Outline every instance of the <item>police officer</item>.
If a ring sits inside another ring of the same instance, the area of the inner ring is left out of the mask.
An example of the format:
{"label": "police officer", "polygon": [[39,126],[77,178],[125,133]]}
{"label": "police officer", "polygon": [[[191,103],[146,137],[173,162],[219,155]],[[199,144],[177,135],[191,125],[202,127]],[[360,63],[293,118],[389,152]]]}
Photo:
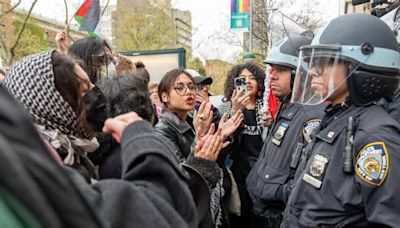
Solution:
{"label": "police officer", "polygon": [[316,104],[326,100],[331,102],[327,109],[313,142],[304,150],[306,162],[297,169],[295,180],[295,186],[290,195],[284,215],[283,227],[400,227],[400,196],[398,192],[400,180],[400,125],[390,117],[388,113],[374,103],[397,89],[400,64],[400,54],[397,49],[395,36],[388,26],[377,18],[366,14],[342,15],[328,23],[313,40],[311,44],[301,48],[299,67],[302,67],[308,74],[297,74],[291,101],[306,104]]}
{"label": "police officer", "polygon": [[[254,212],[258,215],[264,218],[265,222],[268,227],[279,227],[282,219],[282,213],[292,185],[292,179],[304,146],[311,141],[311,132],[318,127],[324,112],[325,105],[309,106],[302,106],[298,104],[290,104],[290,97],[297,65],[300,46],[307,45],[312,42],[309,38],[299,35],[293,35],[285,38],[277,43],[271,50],[265,61],[270,71],[271,86],[273,95],[277,96],[280,101],[280,105],[276,120],[269,134],[261,151],[261,155],[247,178],[247,182],[248,190],[252,199]],[[267,121],[268,117],[263,119]]]}

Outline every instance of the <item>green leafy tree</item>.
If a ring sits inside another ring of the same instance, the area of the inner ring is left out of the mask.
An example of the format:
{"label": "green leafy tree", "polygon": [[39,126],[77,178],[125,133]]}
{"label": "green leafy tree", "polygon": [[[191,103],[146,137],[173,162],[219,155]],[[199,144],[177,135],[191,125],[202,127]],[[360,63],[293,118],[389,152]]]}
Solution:
{"label": "green leafy tree", "polygon": [[188,57],[186,63],[186,68],[193,69],[197,71],[200,75],[204,75],[206,74],[204,66],[200,59],[196,57]]}
{"label": "green leafy tree", "polygon": [[118,6],[118,9],[116,13],[115,26],[115,44],[118,50],[150,50],[159,49],[176,48],[177,33],[174,27],[174,22],[170,12],[171,6],[165,2],[153,2],[147,6],[139,9],[124,5]]}
{"label": "green leafy tree", "polygon": [[[15,53],[15,60],[18,60],[28,55],[47,50],[51,48],[52,46],[48,40],[45,31],[41,28],[36,25],[32,20],[28,20],[26,24],[25,29],[21,36],[17,46],[14,51]],[[14,31],[14,38],[16,35],[16,31],[17,33],[22,25],[21,21],[16,21],[13,23]]]}

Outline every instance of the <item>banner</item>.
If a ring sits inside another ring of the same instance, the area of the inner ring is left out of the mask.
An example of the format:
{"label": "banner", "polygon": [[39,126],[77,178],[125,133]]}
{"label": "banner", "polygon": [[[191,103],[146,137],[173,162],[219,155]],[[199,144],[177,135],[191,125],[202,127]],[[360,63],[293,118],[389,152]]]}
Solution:
{"label": "banner", "polygon": [[231,0],[231,17],[230,28],[233,29],[247,29],[249,26],[249,9],[250,5],[249,4],[250,0]]}

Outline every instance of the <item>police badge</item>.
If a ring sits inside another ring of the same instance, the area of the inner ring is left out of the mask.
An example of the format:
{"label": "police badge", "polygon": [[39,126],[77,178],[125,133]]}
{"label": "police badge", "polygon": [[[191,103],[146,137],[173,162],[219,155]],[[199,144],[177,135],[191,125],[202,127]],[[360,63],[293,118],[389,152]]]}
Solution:
{"label": "police badge", "polygon": [[303,176],[303,180],[308,183],[314,187],[319,189],[321,187],[322,183],[329,160],[328,157],[325,156],[321,154],[315,154],[313,158],[309,167],[309,169]]}
{"label": "police badge", "polygon": [[271,141],[275,144],[275,145],[280,146],[281,143],[285,134],[287,129],[290,126],[286,123],[281,123],[280,125],[274,134]]}
{"label": "police badge", "polygon": [[323,173],[325,169],[325,165],[328,163],[328,159],[321,155],[317,154],[315,155],[310,167],[310,173],[314,176],[316,177],[320,177]]}

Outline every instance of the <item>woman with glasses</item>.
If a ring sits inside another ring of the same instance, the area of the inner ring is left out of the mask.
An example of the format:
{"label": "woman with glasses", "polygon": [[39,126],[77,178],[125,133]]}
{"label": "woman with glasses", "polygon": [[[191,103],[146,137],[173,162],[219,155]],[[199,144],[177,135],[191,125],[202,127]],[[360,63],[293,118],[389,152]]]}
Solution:
{"label": "woman with glasses", "polygon": [[[193,110],[196,102],[196,96],[197,88],[194,80],[190,74],[184,70],[179,69],[175,69],[168,72],[161,80],[158,87],[158,93],[164,105],[164,110],[161,115],[159,121],[155,127],[160,133],[170,139],[174,143],[176,154],[180,161],[184,161],[189,155],[191,151],[191,146],[195,139],[195,131],[193,119],[187,115],[189,111]],[[203,105],[202,110],[199,114],[201,118],[202,125],[203,130],[207,131],[210,126],[206,123],[210,116],[210,104]]]}
{"label": "woman with glasses", "polygon": [[102,78],[108,76],[116,76],[116,66],[115,68],[116,61],[113,57],[112,50],[110,46],[105,40],[97,38],[91,37],[80,39],[76,41],[67,49],[66,34],[63,32],[58,32],[55,39],[56,39],[57,50],[62,53],[67,53],[84,61],[83,67],[85,71],[88,75],[91,82],[95,84]]}
{"label": "woman with glasses", "polygon": [[[173,143],[175,152],[179,160],[192,167],[202,174],[215,194],[215,189],[222,189],[216,185],[220,184],[222,175],[219,163],[216,162],[223,147],[227,147],[228,143],[224,143],[213,156],[202,156],[195,152],[197,147],[201,147],[203,137],[206,133],[214,130],[215,126],[211,124],[213,114],[210,102],[203,102],[200,106],[198,110],[194,112],[193,116],[189,116],[188,113],[193,110],[196,102],[196,97],[197,87],[193,78],[186,70],[178,69],[174,69],[167,73],[160,82],[158,88],[159,97],[164,104],[164,110],[155,128],[159,132]],[[222,140],[226,139],[230,135],[235,131],[240,124],[241,120],[240,112],[227,121],[225,115],[220,122],[217,133],[221,134]],[[214,210],[210,209],[211,220],[203,219],[206,221],[216,224],[218,210]],[[218,207],[218,203],[211,205]],[[203,227],[211,227],[210,224]]]}

